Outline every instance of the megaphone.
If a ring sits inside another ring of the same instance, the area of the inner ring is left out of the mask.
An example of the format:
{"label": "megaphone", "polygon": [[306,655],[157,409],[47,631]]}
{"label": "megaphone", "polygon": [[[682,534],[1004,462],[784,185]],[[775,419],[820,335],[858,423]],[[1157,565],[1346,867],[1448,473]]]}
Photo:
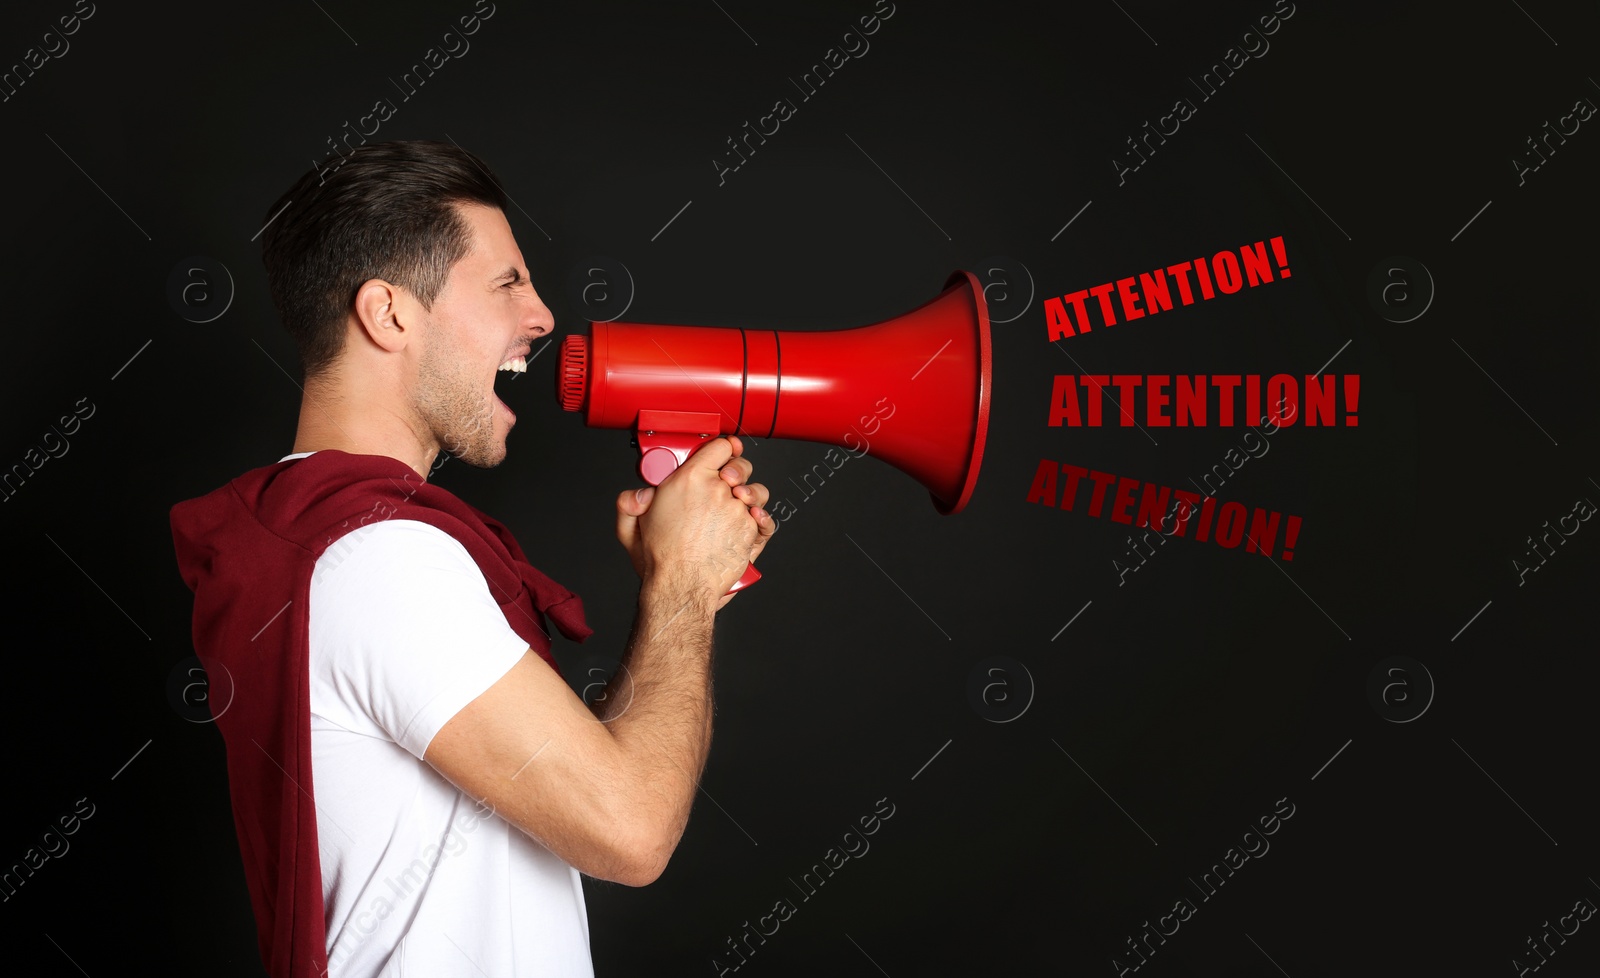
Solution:
{"label": "megaphone", "polygon": [[[805,440],[858,449],[850,440],[873,424],[871,453],[923,484],[939,514],[952,515],[966,507],[977,481],[986,439],[991,395],[991,346],[989,320],[982,286],[974,274],[958,270],[935,299],[898,317],[860,328],[815,332],[594,321],[588,335],[570,334],[562,341],[557,396],[564,410],[582,413],[588,427],[634,429],[641,477],[656,486],[704,442],[724,434]],[[752,564],[729,592],[742,589],[761,577]],[[877,422],[886,400],[897,417],[892,425]]]}

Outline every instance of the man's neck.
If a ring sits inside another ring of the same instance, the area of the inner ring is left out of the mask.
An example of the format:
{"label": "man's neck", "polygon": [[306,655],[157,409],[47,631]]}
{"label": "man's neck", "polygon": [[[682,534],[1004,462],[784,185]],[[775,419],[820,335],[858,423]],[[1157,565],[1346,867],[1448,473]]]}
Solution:
{"label": "man's neck", "polygon": [[403,462],[425,480],[439,449],[425,445],[410,425],[395,410],[374,409],[375,400],[345,388],[335,395],[326,383],[311,381],[304,388],[293,450],[294,454],[324,450],[336,450],[352,454],[389,456]]}

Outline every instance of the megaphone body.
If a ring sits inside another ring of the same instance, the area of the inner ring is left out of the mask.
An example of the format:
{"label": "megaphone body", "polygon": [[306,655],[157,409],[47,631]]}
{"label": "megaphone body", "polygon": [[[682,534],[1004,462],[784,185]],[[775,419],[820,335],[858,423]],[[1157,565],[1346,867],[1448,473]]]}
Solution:
{"label": "megaphone body", "polygon": [[[724,434],[814,441],[866,453],[850,440],[870,424],[877,433],[870,453],[909,474],[927,489],[938,512],[949,516],[964,509],[976,485],[986,439],[991,387],[991,348],[988,316],[982,288],[971,272],[956,272],[940,296],[912,311],[877,324],[851,329],[813,332],[613,322],[592,322],[589,335],[571,334],[562,343],[557,392],[564,410],[581,412],[590,427],[633,429],[640,456],[640,476],[657,485],[704,442]],[[876,426],[885,402],[897,416],[894,426]],[[760,577],[752,564],[732,590],[739,590]]]}

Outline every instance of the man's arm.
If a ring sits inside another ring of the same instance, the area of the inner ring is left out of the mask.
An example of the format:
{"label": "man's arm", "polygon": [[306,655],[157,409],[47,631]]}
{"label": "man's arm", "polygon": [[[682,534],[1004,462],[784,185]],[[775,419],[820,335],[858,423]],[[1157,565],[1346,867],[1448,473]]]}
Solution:
{"label": "man's arm", "polygon": [[637,886],[658,878],[684,830],[710,744],[712,623],[727,591],[777,526],[763,508],[768,492],[758,484],[743,485],[751,470],[750,462],[736,456],[737,442],[719,439],[702,448],[656,488],[645,511],[633,517],[619,500],[619,534],[644,578],[621,681],[615,682],[599,720],[531,650],[502,678],[448,721],[431,741],[423,757],[442,774],[586,875]]}

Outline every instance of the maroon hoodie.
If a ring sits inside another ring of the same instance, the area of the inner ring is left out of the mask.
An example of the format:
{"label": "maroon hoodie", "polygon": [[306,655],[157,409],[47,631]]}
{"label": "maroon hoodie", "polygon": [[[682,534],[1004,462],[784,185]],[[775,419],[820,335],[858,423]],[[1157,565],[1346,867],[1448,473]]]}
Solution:
{"label": "maroon hoodie", "polygon": [[317,559],[343,535],[370,522],[392,518],[422,521],[445,531],[463,545],[481,569],[511,628],[555,669],[542,619],[546,614],[569,639],[581,641],[593,632],[585,623],[581,600],[529,564],[508,528],[441,488],[428,484],[406,464],[394,458],[323,450],[307,457],[257,468],[204,496],[174,505],[170,517],[181,577],[195,594],[193,637],[197,654],[210,671],[223,666],[232,679],[233,699],[215,719],[225,741],[232,807],[264,965],[273,978],[321,978],[327,972],[325,923],[313,788],[309,701],[308,607],[311,578]]}

